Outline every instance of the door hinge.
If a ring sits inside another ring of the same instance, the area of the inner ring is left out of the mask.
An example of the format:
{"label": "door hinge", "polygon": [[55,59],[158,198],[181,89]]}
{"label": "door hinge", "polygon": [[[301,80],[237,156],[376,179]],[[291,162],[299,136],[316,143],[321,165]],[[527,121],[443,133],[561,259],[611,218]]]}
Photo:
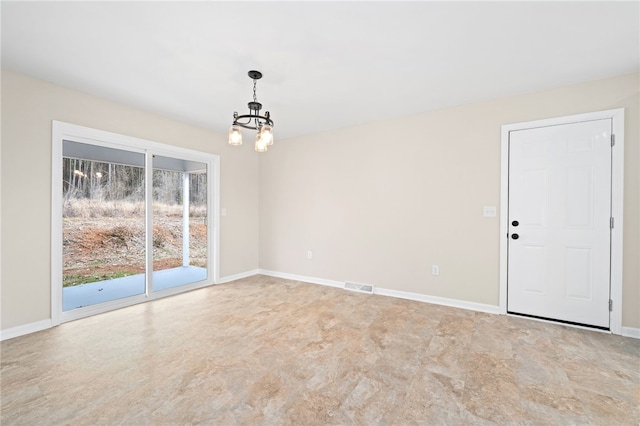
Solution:
{"label": "door hinge", "polygon": [[611,134],[611,145],[612,147],[615,146],[615,135],[613,134]]}
{"label": "door hinge", "polygon": [[610,298],[609,303],[609,311],[612,312],[613,310],[613,302]]}
{"label": "door hinge", "polygon": [[613,229],[614,227],[614,218],[612,217],[610,217],[610,228]]}

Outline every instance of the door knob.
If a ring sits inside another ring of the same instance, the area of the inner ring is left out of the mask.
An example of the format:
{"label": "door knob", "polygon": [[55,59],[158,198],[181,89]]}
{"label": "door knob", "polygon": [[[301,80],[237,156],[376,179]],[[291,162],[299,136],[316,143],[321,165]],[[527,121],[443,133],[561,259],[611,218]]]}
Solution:
{"label": "door knob", "polygon": [[516,233],[515,233],[511,235],[512,239],[517,240],[519,237],[520,236]]}
{"label": "door knob", "polygon": [[517,227],[519,224],[520,223],[516,220],[515,219],[512,223],[512,226]]}

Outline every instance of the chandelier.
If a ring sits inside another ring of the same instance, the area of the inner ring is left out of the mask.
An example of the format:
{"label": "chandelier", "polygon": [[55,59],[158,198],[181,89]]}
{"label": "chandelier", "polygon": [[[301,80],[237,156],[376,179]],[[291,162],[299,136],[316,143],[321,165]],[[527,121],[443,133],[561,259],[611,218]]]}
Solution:
{"label": "chandelier", "polygon": [[257,130],[257,134],[255,144],[255,150],[258,152],[266,152],[269,146],[273,144],[273,130],[274,122],[270,117],[270,113],[266,110],[264,116],[259,115],[263,105],[257,101],[256,88],[256,82],[262,77],[262,73],[258,71],[253,70],[248,72],[248,76],[253,80],[253,101],[248,102],[249,114],[239,115],[237,111],[233,113],[233,123],[229,131],[229,144],[235,146],[242,145],[242,128]]}

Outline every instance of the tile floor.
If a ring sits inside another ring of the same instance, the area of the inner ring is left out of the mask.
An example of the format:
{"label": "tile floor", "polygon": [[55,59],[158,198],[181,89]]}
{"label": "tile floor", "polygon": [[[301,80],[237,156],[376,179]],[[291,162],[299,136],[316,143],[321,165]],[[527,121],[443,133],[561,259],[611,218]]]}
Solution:
{"label": "tile floor", "polygon": [[433,425],[549,424],[638,425],[640,421],[640,340],[512,317],[498,316],[380,296],[365,295],[332,288],[257,275],[228,284],[203,289],[64,324],[55,328],[5,341],[1,345],[1,425],[116,424],[323,424],[418,424]]}

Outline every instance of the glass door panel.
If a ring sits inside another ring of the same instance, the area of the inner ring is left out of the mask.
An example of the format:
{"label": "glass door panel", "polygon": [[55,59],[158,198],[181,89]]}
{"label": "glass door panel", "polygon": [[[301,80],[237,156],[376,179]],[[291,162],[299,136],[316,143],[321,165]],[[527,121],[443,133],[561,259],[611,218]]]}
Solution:
{"label": "glass door panel", "polygon": [[153,291],[160,291],[205,280],[207,276],[207,164],[175,158],[155,155],[153,161]]}
{"label": "glass door panel", "polygon": [[63,144],[63,302],[63,312],[145,293],[145,183],[144,154],[65,140]]}

